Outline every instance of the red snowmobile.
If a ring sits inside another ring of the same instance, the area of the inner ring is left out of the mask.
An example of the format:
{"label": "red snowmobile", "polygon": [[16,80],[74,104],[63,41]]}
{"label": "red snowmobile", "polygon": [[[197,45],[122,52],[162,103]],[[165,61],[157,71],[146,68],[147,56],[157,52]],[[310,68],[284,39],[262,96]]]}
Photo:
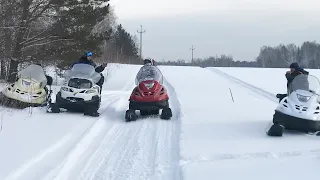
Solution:
{"label": "red snowmobile", "polygon": [[166,89],[163,85],[163,78],[162,74],[159,69],[155,66],[150,65],[146,65],[141,68],[136,77],[136,86],[133,90],[131,95],[129,99],[130,103],[129,104],[129,109],[126,111],[125,118],[127,122],[134,121],[138,119],[138,117],[135,111],[138,110],[140,111],[140,115],[144,116],[145,115],[158,115],[161,108],[162,110],[160,118],[167,120],[172,117],[172,112],[169,106],[169,97]]}

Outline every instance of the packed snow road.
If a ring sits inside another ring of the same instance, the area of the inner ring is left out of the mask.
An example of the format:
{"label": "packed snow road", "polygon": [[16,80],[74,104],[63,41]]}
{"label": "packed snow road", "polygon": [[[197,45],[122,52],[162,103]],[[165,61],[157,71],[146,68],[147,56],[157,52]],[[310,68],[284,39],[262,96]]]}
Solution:
{"label": "packed snow road", "polygon": [[[246,76],[247,80],[251,80],[249,83],[237,78],[237,71],[243,68],[210,68],[188,67],[161,67],[162,71],[176,91],[181,105],[181,137],[180,146],[182,179],[188,180],[197,179],[221,179],[225,180],[234,179],[289,179],[317,178],[316,170],[319,163],[320,152],[319,137],[310,136],[303,134],[288,134],[281,138],[271,138],[266,135],[266,130],[272,121],[273,114],[278,102],[274,94],[281,92],[286,83],[280,78],[273,75],[271,68],[268,73],[264,72],[252,74],[249,69]],[[268,92],[262,87],[257,87],[251,84],[251,82],[260,82],[265,79],[264,84],[268,86],[278,87],[278,91]],[[233,77],[222,71],[232,72]],[[284,78],[284,74],[280,77]]]}
{"label": "packed snow road", "polygon": [[[170,102],[174,116],[170,121],[163,121],[156,117],[147,118],[130,123],[124,122],[124,114],[128,106],[128,98],[134,86],[134,78],[140,66],[115,66],[109,67],[107,82],[103,90],[102,105],[99,111],[102,115],[98,118],[86,117],[81,114],[62,113],[58,114],[46,114],[44,109],[32,108],[32,114],[27,109],[20,112],[16,110],[9,110],[13,113],[3,113],[5,121],[0,140],[1,147],[0,151],[2,158],[8,163],[1,163],[0,179],[45,179],[60,179],[132,179],[179,179],[179,131],[179,104],[175,96],[175,90],[167,83],[168,91],[171,97]],[[9,119],[14,119],[12,123]]]}
{"label": "packed snow road", "polygon": [[88,117],[75,113],[47,114],[44,109],[38,108],[27,109],[20,111],[2,108],[1,116],[2,128],[0,132],[0,179],[13,180],[74,180],[80,179],[91,180],[129,180],[163,179],[168,180],[219,179],[223,180],[236,179],[302,179],[313,179],[318,176],[317,169],[319,164],[320,150],[319,137],[302,134],[287,134],[280,138],[272,138],[267,136],[265,132],[272,120],[272,116],[278,102],[274,95],[285,90],[285,83],[278,73],[283,73],[278,69],[252,69],[254,75],[244,68],[212,68],[160,66],[170,98],[170,104],[173,114],[172,120],[166,121],[156,117],[140,119],[134,122],[126,123],[124,119],[125,112],[128,107],[128,98],[134,86],[134,77],[141,66],[110,64],[106,72],[106,82],[103,88],[102,106],[99,111],[102,115],[98,118]]}

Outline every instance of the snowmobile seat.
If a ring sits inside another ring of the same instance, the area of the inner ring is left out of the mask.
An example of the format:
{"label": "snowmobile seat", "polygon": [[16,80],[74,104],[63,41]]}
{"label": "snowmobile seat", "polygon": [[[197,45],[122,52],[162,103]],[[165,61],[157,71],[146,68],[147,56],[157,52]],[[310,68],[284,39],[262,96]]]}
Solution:
{"label": "snowmobile seat", "polygon": [[47,81],[47,85],[51,86],[53,83],[53,78],[50,76],[46,75]]}
{"label": "snowmobile seat", "polygon": [[288,94],[277,94],[276,96],[279,100],[280,103],[282,99],[288,96],[286,95]]}

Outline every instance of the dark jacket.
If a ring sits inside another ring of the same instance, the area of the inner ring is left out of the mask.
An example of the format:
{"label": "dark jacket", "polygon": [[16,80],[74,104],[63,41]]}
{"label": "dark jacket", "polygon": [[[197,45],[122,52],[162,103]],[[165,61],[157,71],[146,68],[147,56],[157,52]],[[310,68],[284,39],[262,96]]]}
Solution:
{"label": "dark jacket", "polygon": [[301,68],[297,68],[293,73],[286,73],[285,75],[287,79],[287,88],[291,82],[292,82],[295,77],[301,74],[305,74],[308,75],[309,73],[310,72],[306,71],[305,70]]}
{"label": "dark jacket", "polygon": [[70,68],[71,68],[76,64],[87,64],[92,65],[95,69],[96,72],[101,73],[103,70],[104,72],[105,66],[104,68],[101,64],[101,66],[97,66],[96,63],[95,64],[92,60],[88,60],[86,56],[82,56],[78,61],[74,62],[73,63]]}

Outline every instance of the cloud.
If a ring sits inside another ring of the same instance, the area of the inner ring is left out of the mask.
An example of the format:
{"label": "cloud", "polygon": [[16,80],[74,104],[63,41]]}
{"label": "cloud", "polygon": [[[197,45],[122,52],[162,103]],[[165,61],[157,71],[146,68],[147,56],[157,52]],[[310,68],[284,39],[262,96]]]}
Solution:
{"label": "cloud", "polygon": [[249,0],[200,0],[196,1],[188,0],[163,0],[159,1],[151,0],[137,0],[133,1],[123,0],[118,0],[110,3],[114,6],[119,17],[123,19],[142,18],[148,17],[152,18],[159,17],[171,17],[175,15],[179,15],[192,14],[194,15],[203,13],[214,12],[228,12],[232,13],[234,11],[271,11],[275,10],[282,11],[315,11],[320,10],[320,1],[316,0]]}
{"label": "cloud", "polygon": [[[276,46],[281,43],[285,44],[294,43],[298,45],[305,41],[313,41],[320,38],[319,30],[320,28],[319,12],[315,9],[320,9],[319,2],[314,0],[300,1],[268,0],[270,1],[252,1],[246,0],[244,4],[237,3],[233,0],[224,1],[218,6],[212,7],[218,1],[201,1],[191,10],[191,5],[188,0],[181,6],[187,9],[175,8],[180,0],[176,0],[171,8],[175,10],[169,11],[164,11],[164,5],[159,5],[157,1],[151,1],[143,6],[148,7],[152,3],[161,7],[159,8],[146,8],[142,10],[138,8],[134,7],[135,14],[128,11],[131,16],[117,14],[119,18],[117,23],[121,23],[131,34],[138,35],[137,30],[140,30],[141,23],[146,31],[143,35],[143,56],[153,57],[158,60],[174,60],[184,58],[182,59],[191,60],[191,49],[192,44],[196,48],[194,52],[195,58],[201,58],[223,54],[232,55],[235,60],[242,60],[253,61],[258,54],[261,47],[265,45]],[[206,3],[211,4],[205,10]],[[134,6],[128,2],[127,6]],[[210,8],[217,11],[209,11]],[[200,11],[202,6],[204,10]],[[227,6],[228,3],[233,5]]]}

